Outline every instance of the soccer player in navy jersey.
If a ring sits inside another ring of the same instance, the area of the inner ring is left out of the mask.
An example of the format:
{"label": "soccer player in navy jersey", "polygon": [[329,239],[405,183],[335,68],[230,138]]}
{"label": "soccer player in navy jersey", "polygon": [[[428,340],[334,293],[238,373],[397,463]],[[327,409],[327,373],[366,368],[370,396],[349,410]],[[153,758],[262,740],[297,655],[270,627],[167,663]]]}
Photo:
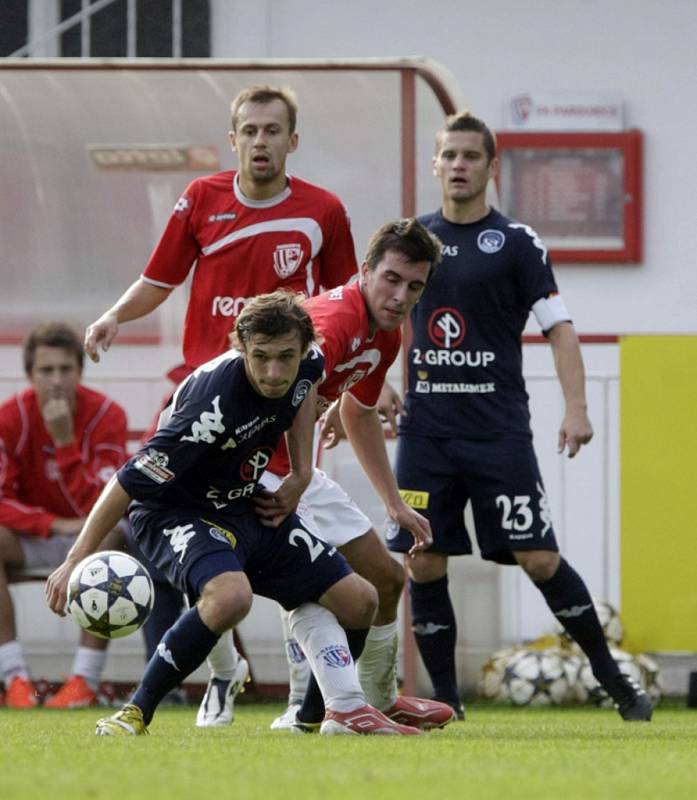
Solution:
{"label": "soccer player in navy jersey", "polygon": [[62,565],[49,578],[46,589],[49,606],[57,613],[64,614],[68,576],[77,563],[92,552],[127,509],[138,546],[190,600],[191,607],[163,636],[130,703],[114,715],[97,721],[97,735],[143,735],[163,697],[202,663],[222,633],[237,625],[250,611],[253,592],[272,598],[291,611],[291,628],[310,660],[328,708],[320,732],[418,735],[419,730],[393,722],[366,703],[351,656],[351,632],[367,630],[378,606],[375,588],[353,572],[341,554],[312,534],[295,514],[266,512],[267,528],[255,510],[262,475],[281,436],[286,433],[291,467],[283,484],[291,493],[305,489],[312,472],[312,435],[317,409],[316,386],[323,373],[324,358],[314,342],[314,327],[298,296],[278,291],[252,300],[237,318],[235,348],[200,366],[180,385],[162,414],[156,433],[110,480]]}
{"label": "soccer player in navy jersey", "polygon": [[[586,407],[584,367],[577,335],[557,287],[545,245],[531,227],[504,216],[487,205],[485,191],[498,166],[495,137],[485,123],[466,111],[450,116],[437,136],[433,167],[442,189],[442,208],[420,219],[442,242],[443,261],[411,315],[413,338],[409,352],[409,383],[400,427],[395,474],[404,497],[431,521],[433,546],[409,560],[413,629],[437,699],[447,701],[464,717],[455,676],[456,622],[448,590],[448,557],[473,552],[462,514],[468,499],[471,503],[481,556],[503,564],[519,564],[542,594],[552,612],[587,655],[596,678],[615,701],[624,720],[651,720],[652,706],[644,692],[621,673],[610,653],[585,583],[558,551],[546,495],[533,447],[527,394],[522,373],[521,336],[531,309],[550,344],[566,407],[557,446],[573,458],[593,434]],[[405,553],[411,544],[408,532],[395,526],[388,533],[388,547]]]}

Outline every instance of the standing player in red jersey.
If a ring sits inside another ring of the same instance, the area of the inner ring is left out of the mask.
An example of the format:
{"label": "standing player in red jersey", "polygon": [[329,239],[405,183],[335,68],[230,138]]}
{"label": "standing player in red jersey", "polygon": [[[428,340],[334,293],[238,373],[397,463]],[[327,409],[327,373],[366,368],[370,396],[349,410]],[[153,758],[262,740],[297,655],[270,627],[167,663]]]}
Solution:
{"label": "standing player in red jersey", "polygon": [[[286,174],[286,158],[299,146],[296,129],[297,103],[291,91],[267,86],[252,86],[240,92],[231,104],[230,144],[239,157],[239,168],[194,180],[179,198],[165,230],[144,271],[118,301],[86,330],[85,350],[94,361],[99,361],[101,351],[107,351],[117,335],[120,324],[151,314],[184,281],[195,265],[183,336],[183,350],[186,368],[173,371],[179,381],[195,368],[227,350],[229,332],[248,299],[283,287],[311,296],[343,284],[356,275],[357,265],[347,212],[336,194]],[[149,649],[157,645],[158,635],[173,623],[178,599],[173,595],[164,603],[165,594],[175,591],[163,583],[158,602],[145,631]],[[232,721],[232,702],[247,675],[246,661],[236,660],[234,668],[217,675],[224,723]],[[302,697],[308,669],[303,655],[300,664],[291,668],[291,691]],[[287,641],[288,652],[300,652],[291,641]],[[159,619],[160,610],[164,616],[170,608],[168,619]]]}
{"label": "standing player in red jersey", "polygon": [[299,146],[296,126],[297,104],[288,90],[256,85],[240,93],[232,103],[232,129],[229,134],[232,148],[239,156],[239,168],[195,179],[177,201],[170,220],[141,277],[86,331],[85,350],[92,359],[99,362],[99,351],[106,351],[117,336],[119,324],[143,317],[157,308],[195,267],[183,336],[183,353],[190,371],[225,351],[236,318],[248,299],[283,287],[311,296],[344,283],[356,274],[357,265],[347,212],[336,194],[286,174],[286,158]]}
{"label": "standing player in red jersey", "polygon": [[[388,222],[372,236],[360,273],[360,281],[326,292],[305,302],[321,342],[320,347],[325,357],[325,372],[318,388],[321,411],[341,397],[341,414],[346,432],[365,471],[383,501],[390,519],[412,532],[413,539],[412,554],[431,545],[430,528],[423,517],[408,506],[401,497],[386,452],[382,425],[376,407],[386,374],[401,346],[401,325],[421,295],[433,269],[440,260],[440,242],[414,219]],[[397,608],[404,582],[404,567],[391,557],[367,518],[337,484],[316,468],[301,501],[277,490],[290,467],[282,452],[277,451],[261,480],[274,493],[257,501],[257,509],[266,525],[275,526],[296,507],[303,522],[321,539],[338,548],[357,572],[378,588],[379,608],[358,666],[362,687],[369,702],[393,721],[425,730],[445,726],[455,715],[447,703],[397,696],[396,677],[397,639]],[[291,704],[281,725],[277,720],[272,727],[291,727],[298,732],[318,731],[324,716],[324,705],[314,678],[303,703]],[[224,664],[224,648],[220,645],[211,653],[214,667]],[[211,695],[209,691],[199,712],[198,725],[204,713],[211,713]]]}

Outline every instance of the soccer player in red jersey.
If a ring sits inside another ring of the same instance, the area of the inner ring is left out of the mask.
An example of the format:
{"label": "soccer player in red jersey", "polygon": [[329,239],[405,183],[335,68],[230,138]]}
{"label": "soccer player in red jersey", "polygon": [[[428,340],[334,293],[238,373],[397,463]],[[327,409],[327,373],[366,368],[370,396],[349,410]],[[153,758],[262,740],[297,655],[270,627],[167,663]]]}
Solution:
{"label": "soccer player in red jersey", "polygon": [[240,93],[233,101],[230,142],[239,159],[239,168],[195,179],[179,198],[164,232],[141,277],[86,332],[85,349],[93,360],[99,361],[99,351],[107,350],[117,335],[119,324],[148,315],[166,300],[175,287],[183,283],[195,265],[183,337],[184,358],[190,371],[223,352],[228,348],[228,336],[241,309],[254,296],[283,288],[313,295],[347,282],[357,271],[355,252],[346,210],[336,194],[286,174],[286,158],[299,146],[296,128],[297,102],[288,90],[256,85]]}
{"label": "soccer player in red jersey", "polygon": [[[371,238],[358,282],[332,290],[305,302],[320,339],[325,362],[324,376],[318,387],[320,412],[340,397],[343,424],[360,462],[383,501],[392,521],[411,531],[413,537],[412,554],[422,550],[431,543],[430,529],[424,518],[403,501],[393,475],[385,447],[382,425],[376,407],[386,374],[401,346],[400,326],[421,295],[433,269],[440,259],[440,242],[414,219],[387,222]],[[369,702],[395,722],[423,729],[441,727],[451,721],[454,715],[447,703],[397,696],[395,673],[397,650],[397,608],[404,580],[403,567],[391,557],[367,518],[339,486],[317,468],[299,504],[296,497],[284,492],[282,478],[288,471],[288,464],[278,450],[261,481],[273,494],[257,501],[258,510],[268,525],[277,525],[296,505],[305,525],[343,554],[355,570],[378,588],[379,608],[358,666],[361,683]],[[290,706],[284,724],[275,724],[308,733],[319,728],[325,712],[317,686],[312,682],[301,708],[299,703]],[[214,668],[218,656],[223,656],[217,647],[213,654]]]}
{"label": "soccer player in red jersey", "polygon": [[[357,265],[347,212],[337,195],[286,173],[286,158],[297,149],[299,138],[296,130],[297,104],[291,91],[259,84],[242,90],[231,103],[230,143],[239,160],[238,168],[194,180],[179,198],[164,232],[141,277],[86,331],[85,351],[96,362],[117,336],[119,324],[145,316],[155,310],[194,269],[183,335],[184,367],[173,369],[169,374],[177,383],[197,367],[224,352],[228,346],[228,336],[241,310],[251,298],[283,287],[310,296],[343,284],[356,275]],[[247,676],[247,664],[242,658],[223,677],[227,722],[232,721],[232,700]],[[158,602],[145,630],[149,650],[158,642],[160,628],[165,631],[173,619],[159,621],[159,613],[171,605],[173,615],[178,601],[173,596],[169,603]],[[298,683],[303,687],[307,669],[298,670]],[[172,591],[163,583],[159,598]]]}
{"label": "soccer player in red jersey", "polygon": [[[12,600],[7,587],[7,570],[55,566],[61,562],[81,529],[87,515],[108,479],[126,459],[127,418],[122,408],[104,395],[80,385],[84,353],[78,335],[63,323],[49,323],[33,330],[24,345],[24,364],[31,386],[0,405],[0,672],[7,688],[6,705],[17,708],[36,707],[36,695],[16,633]],[[107,642],[84,633],[74,660],[72,673],[59,692],[45,703],[50,708],[67,708],[97,704],[96,690],[105,660]],[[113,531],[111,546],[119,536]]]}

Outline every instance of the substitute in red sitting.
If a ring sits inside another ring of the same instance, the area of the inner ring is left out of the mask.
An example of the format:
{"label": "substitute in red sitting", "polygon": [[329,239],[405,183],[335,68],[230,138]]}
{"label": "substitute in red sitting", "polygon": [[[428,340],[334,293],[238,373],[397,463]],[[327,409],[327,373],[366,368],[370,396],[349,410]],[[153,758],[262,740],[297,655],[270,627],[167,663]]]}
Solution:
{"label": "substitute in red sitting", "polygon": [[[14,607],[8,587],[8,572],[58,566],[81,530],[86,516],[109,478],[124,461],[127,432],[126,415],[122,408],[106,396],[81,385],[83,354],[81,338],[64,323],[47,323],[32,330],[24,345],[24,367],[31,386],[0,405],[0,672],[6,686],[6,705],[16,708],[33,708],[39,703],[16,632]],[[84,633],[74,659],[72,673],[58,692],[44,704],[52,708],[70,708],[96,704],[96,691],[105,661],[107,642]],[[119,531],[113,531],[107,549],[116,545],[120,538]]]}

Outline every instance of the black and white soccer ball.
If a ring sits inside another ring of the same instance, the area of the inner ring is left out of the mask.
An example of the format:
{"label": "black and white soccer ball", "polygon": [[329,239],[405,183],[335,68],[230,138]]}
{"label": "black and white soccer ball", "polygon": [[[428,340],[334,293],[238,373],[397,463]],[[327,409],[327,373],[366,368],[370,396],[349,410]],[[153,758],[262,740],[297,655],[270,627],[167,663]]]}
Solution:
{"label": "black and white soccer ball", "polygon": [[[606,708],[610,708],[614,705],[612,700],[594,677],[588,660],[584,659],[578,674],[578,678],[574,687],[576,698],[579,702],[593,704]],[[610,654],[617,663],[621,672],[643,689],[645,683],[640,663],[633,654],[615,647],[610,647]]]}
{"label": "black and white soccer ball", "polygon": [[[610,646],[620,647],[624,638],[624,626],[620,615],[616,608],[606,600],[593,598],[592,602],[607,641]],[[580,654],[581,652],[577,645],[566,632],[561,624],[558,621],[555,627],[555,633],[559,636],[562,641],[562,645],[570,650]]]}
{"label": "black and white soccer ball", "polygon": [[502,684],[503,693],[512,704],[519,706],[538,706],[557,705],[566,702],[570,693],[569,679],[562,657],[555,650],[523,650],[511,659],[505,667]]}
{"label": "black and white soccer ball", "polygon": [[104,551],[87,557],[75,567],[69,579],[68,590],[68,610],[82,628],[95,636],[106,639],[120,638],[133,633],[142,627],[151,613],[154,601],[154,588],[149,573],[136,559],[125,553],[117,551]]}
{"label": "black and white soccer ball", "polygon": [[636,654],[636,659],[641,670],[642,678],[642,685],[654,707],[659,704],[663,696],[663,680],[659,665],[654,658],[644,653]]}
{"label": "black and white soccer ball", "polygon": [[486,699],[498,701],[508,699],[503,684],[503,680],[506,668],[515,658],[520,651],[521,647],[511,647],[495,651],[482,667],[478,685],[479,695]]}

